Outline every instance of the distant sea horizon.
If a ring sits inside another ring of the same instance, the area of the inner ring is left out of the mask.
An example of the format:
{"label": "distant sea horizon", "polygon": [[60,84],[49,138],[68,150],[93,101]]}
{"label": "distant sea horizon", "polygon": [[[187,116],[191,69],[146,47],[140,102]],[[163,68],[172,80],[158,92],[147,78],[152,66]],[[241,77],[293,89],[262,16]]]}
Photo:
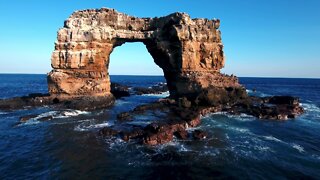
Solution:
{"label": "distant sea horizon", "polygon": [[[320,79],[320,77],[286,77],[270,76],[238,76],[235,74],[233,74],[239,78],[265,78],[282,79]],[[165,76],[163,75],[158,75],[138,74],[137,75],[133,74],[110,74],[110,76],[150,76],[158,77],[161,76]],[[46,75],[46,73],[0,73],[0,75]]]}

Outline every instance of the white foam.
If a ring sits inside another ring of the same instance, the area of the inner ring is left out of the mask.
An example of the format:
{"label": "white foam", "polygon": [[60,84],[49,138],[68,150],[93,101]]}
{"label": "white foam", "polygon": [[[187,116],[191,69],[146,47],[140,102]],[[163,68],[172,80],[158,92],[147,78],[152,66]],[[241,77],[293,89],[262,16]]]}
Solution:
{"label": "white foam", "polygon": [[249,89],[246,89],[247,94],[248,93],[252,93],[253,91]]}
{"label": "white foam", "polygon": [[73,129],[76,131],[82,132],[85,131],[89,131],[87,130],[89,129],[83,128],[82,127],[78,125],[79,126],[77,126]]}
{"label": "white foam", "polygon": [[270,151],[270,147],[264,146],[254,146],[254,150],[255,149],[259,151],[264,151],[262,152]]}
{"label": "white foam", "polygon": [[305,152],[304,151],[304,148],[301,146],[297,144],[293,143],[292,144],[292,148],[296,149],[297,150],[301,153]]}
{"label": "white foam", "polygon": [[245,128],[234,127],[232,126],[228,126],[227,129],[240,132],[243,133],[250,133],[250,130]]}
{"label": "white foam", "polygon": [[51,116],[55,117],[53,116],[57,114],[57,111],[48,111],[50,112],[43,113],[34,118],[34,119],[38,119]]}
{"label": "white foam", "polygon": [[178,148],[178,151],[181,152],[189,152],[190,150],[185,147],[185,146],[181,144]]}
{"label": "white foam", "polygon": [[88,128],[92,129],[93,128],[98,128],[109,127],[113,124],[106,122],[105,123],[97,124],[88,126]]}
{"label": "white foam", "polygon": [[270,135],[271,136],[262,136],[267,140],[278,142],[283,142],[283,141]]}
{"label": "white foam", "polygon": [[98,124],[89,124],[86,122],[90,122],[94,120],[95,119],[86,119],[88,120],[83,120],[82,119],[83,123],[79,124],[76,126],[75,126],[74,130],[77,131],[89,131],[93,129],[107,127],[111,126],[112,124],[108,122],[106,122]]}
{"label": "white foam", "polygon": [[263,97],[270,96],[270,94],[263,93],[258,91],[255,91],[248,89],[245,91],[250,95],[254,95],[259,97]]}
{"label": "white foam", "polygon": [[164,92],[159,94],[144,94],[141,96],[148,96],[151,97],[149,96],[153,97],[157,97],[161,98],[168,97],[170,95],[169,91]]}
{"label": "white foam", "polygon": [[320,113],[320,109],[317,105],[308,103],[302,103],[300,104],[306,111]]}
{"label": "white foam", "polygon": [[231,113],[225,112],[217,112],[213,113],[210,113],[204,116],[201,117],[204,118],[208,118],[212,116],[213,115],[224,115],[228,117],[228,118],[232,118],[236,120],[245,122],[250,121],[252,121],[256,119],[254,116],[243,113],[242,113],[239,115],[229,114]]}
{"label": "white foam", "polygon": [[255,120],[255,117],[253,116],[242,113],[239,115],[226,114],[228,118],[232,118],[237,120],[239,121],[248,122],[246,121],[251,121]]}
{"label": "white foam", "polygon": [[120,100],[120,99],[116,101],[115,105],[117,106],[126,105],[124,104],[128,104],[131,102]]}
{"label": "white foam", "polygon": [[88,122],[94,120],[92,119],[84,119],[86,120],[72,121],[59,122],[51,123],[54,124],[60,125],[59,124],[61,125],[64,124],[69,124],[83,122]]}
{"label": "white foam", "polygon": [[67,110],[57,113],[57,115],[53,117],[56,118],[62,118],[73,117],[84,114],[88,114],[90,113],[86,111],[74,110]]}
{"label": "white foam", "polygon": [[0,110],[0,115],[4,114],[8,114],[5,112],[1,112]]}

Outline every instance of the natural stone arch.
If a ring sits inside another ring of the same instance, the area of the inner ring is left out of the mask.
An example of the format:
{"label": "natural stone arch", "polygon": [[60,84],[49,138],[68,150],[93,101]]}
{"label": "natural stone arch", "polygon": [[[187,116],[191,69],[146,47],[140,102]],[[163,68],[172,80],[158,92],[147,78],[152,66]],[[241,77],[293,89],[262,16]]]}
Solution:
{"label": "natural stone arch", "polygon": [[156,18],[139,18],[120,13],[112,9],[103,8],[88,10],[78,11],[74,13],[66,20],[63,28],[59,30],[58,37],[52,57],[52,64],[53,70],[48,74],[49,93],[52,95],[67,97],[82,96],[110,96],[110,81],[107,66],[110,60],[110,55],[114,48],[121,45],[126,42],[141,42],[145,44],[148,51],[151,55],[158,66],[162,68],[166,79],[171,96],[176,98],[186,96],[195,101],[205,90],[214,88],[237,87],[241,87],[238,83],[237,78],[221,75],[219,72],[224,65],[224,61],[223,46],[221,40],[221,34],[219,28],[220,24],[220,20],[196,19],[191,19],[190,16],[184,13],[175,13],[164,17]]}

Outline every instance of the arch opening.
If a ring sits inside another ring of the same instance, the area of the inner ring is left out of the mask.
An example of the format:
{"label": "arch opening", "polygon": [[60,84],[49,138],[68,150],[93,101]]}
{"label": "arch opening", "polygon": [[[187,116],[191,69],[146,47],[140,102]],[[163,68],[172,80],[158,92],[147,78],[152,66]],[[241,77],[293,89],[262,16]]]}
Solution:
{"label": "arch opening", "polygon": [[147,50],[146,46],[141,42],[127,42],[122,45],[115,47],[110,55],[109,62],[107,65],[107,70],[108,68],[109,75],[128,75],[159,76],[163,76],[163,70],[155,63],[153,58]]}
{"label": "arch opening", "polygon": [[164,72],[162,68],[156,63],[154,59],[149,52],[146,46],[143,42],[132,42],[130,41],[114,47],[106,63],[107,71],[110,77],[110,88],[111,92],[116,98],[120,98],[124,96],[128,96],[131,94],[135,94],[139,95],[146,94],[160,94],[164,93],[164,96],[170,95],[166,93],[168,90],[166,80],[164,76]]}

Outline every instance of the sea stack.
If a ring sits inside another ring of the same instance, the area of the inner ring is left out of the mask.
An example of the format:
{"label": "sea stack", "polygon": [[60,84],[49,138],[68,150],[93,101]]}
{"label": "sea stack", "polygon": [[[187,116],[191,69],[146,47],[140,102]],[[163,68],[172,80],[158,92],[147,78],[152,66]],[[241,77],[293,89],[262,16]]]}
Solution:
{"label": "sea stack", "polygon": [[64,23],[64,27],[59,30],[54,52],[52,54],[52,65],[53,69],[48,75],[48,83],[50,95],[62,99],[67,99],[87,97],[104,98],[112,100],[113,95],[110,91],[110,79],[108,69],[111,54],[114,48],[128,42],[141,42],[145,44],[148,51],[153,58],[155,63],[163,70],[170,93],[170,97],[175,99],[186,98],[194,104],[201,105],[231,104],[239,98],[243,98],[246,94],[245,90],[238,82],[237,77],[224,75],[220,73],[220,69],[224,67],[225,58],[224,55],[220,29],[219,31],[220,20],[216,19],[211,20],[207,19],[191,19],[189,15],[184,13],[174,13],[164,17],[146,18],[139,18],[120,13],[113,9],[104,8],[100,9],[93,9],[78,11],[74,12]]}

